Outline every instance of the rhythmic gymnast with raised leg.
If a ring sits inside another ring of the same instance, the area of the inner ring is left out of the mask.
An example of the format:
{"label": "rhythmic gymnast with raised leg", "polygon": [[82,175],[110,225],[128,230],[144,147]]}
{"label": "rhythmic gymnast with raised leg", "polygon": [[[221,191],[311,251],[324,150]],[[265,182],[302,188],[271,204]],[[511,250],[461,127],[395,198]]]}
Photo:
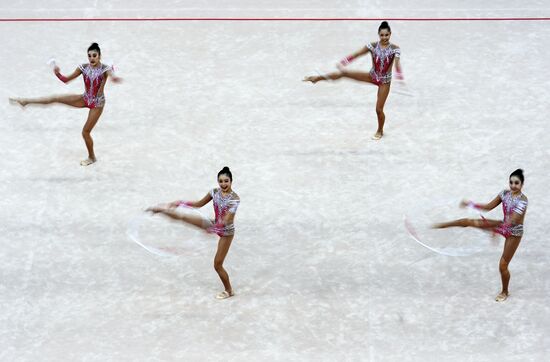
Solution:
{"label": "rhythmic gymnast with raised leg", "polygon": [[10,103],[18,104],[24,107],[28,105],[47,105],[57,103],[63,104],[78,108],[89,108],[88,117],[86,122],[83,128],[82,133],[88,153],[88,158],[79,163],[83,166],[87,166],[93,164],[96,160],[91,132],[98,121],[103,111],[105,103],[104,89],[106,81],[110,77],[114,83],[121,82],[121,78],[114,75],[114,71],[112,67],[101,63],[101,51],[97,43],[93,43],[87,50],[89,63],[79,65],[69,77],[62,75],[58,66],[53,63],[54,67],[54,73],[58,79],[66,84],[82,74],[85,86],[85,94],[54,96],[33,99],[23,98],[10,98]]}
{"label": "rhythmic gymnast with raised leg", "polygon": [[483,211],[490,211],[502,203],[504,218],[503,220],[491,220],[483,218],[479,219],[461,219],[443,223],[435,224],[433,228],[464,227],[474,227],[491,231],[505,237],[504,249],[500,259],[499,268],[501,276],[502,288],[501,292],[496,296],[495,300],[499,302],[506,300],[509,294],[508,285],[509,287],[510,274],[508,267],[519,245],[523,235],[523,224],[527,209],[528,201],[527,197],[521,192],[524,182],[524,177],[522,169],[518,169],[511,174],[509,178],[510,189],[501,191],[492,201],[487,204],[477,204],[467,200],[462,201],[461,206],[465,207],[470,206]]}
{"label": "rhythmic gymnast with raised leg", "polygon": [[[370,43],[351,55],[341,60],[337,66],[340,71],[327,74],[314,76],[307,76],[302,80],[314,83],[326,80],[337,80],[343,78],[347,78],[376,85],[378,89],[376,106],[376,110],[378,122],[378,129],[371,139],[380,140],[383,135],[385,121],[384,106],[389,94],[392,77],[392,69],[395,63],[396,71],[396,78],[402,81],[403,77],[401,70],[400,57],[401,53],[400,49],[397,45],[390,43],[391,31],[389,24],[384,20],[378,28],[379,41]],[[347,70],[345,66],[367,53],[371,53],[372,59],[372,69],[368,72]]]}
{"label": "rhythmic gymnast with raised leg", "polygon": [[[223,263],[231,245],[235,233],[234,222],[235,214],[240,203],[240,198],[232,189],[232,173],[228,167],[224,167],[218,174],[218,180],[219,188],[213,189],[199,201],[184,201],[180,200],[169,203],[167,206],[158,206],[152,207],[146,210],[155,213],[160,213],[174,219],[202,228],[211,233],[215,233],[220,237],[216,254],[214,260],[214,267],[220,278],[224,286],[225,290],[216,296],[217,299],[225,299],[233,296],[234,294],[227,271],[223,268]],[[178,206],[183,205],[190,207],[200,208],[212,200],[216,217],[214,222],[205,223],[204,219],[197,216],[187,215],[183,215],[175,210]]]}

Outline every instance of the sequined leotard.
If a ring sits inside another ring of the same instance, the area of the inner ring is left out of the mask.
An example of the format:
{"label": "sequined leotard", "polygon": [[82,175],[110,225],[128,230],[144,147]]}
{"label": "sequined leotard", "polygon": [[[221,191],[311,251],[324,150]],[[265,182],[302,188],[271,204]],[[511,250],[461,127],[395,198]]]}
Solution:
{"label": "sequined leotard", "polygon": [[502,202],[504,217],[503,223],[494,230],[496,232],[506,237],[511,236],[523,236],[523,224],[512,224],[511,219],[513,212],[522,215],[526,212],[528,203],[527,198],[522,194],[513,197],[511,190],[504,190],[498,194]]}
{"label": "sequined leotard", "polygon": [[[239,197],[236,193],[232,191],[229,195],[223,196],[221,191],[218,187],[210,191],[210,194],[213,200],[213,204],[215,213],[215,223],[218,224],[223,223],[223,220],[227,213],[231,213],[235,214],[239,205],[240,201]],[[220,236],[225,236],[234,235],[235,228],[233,224],[228,224],[223,227],[223,230],[220,230],[217,234]]]}
{"label": "sequined leotard", "polygon": [[85,93],[82,95],[87,108],[93,108],[104,107],[105,99],[103,92],[104,85],[106,80],[105,73],[113,69],[112,67],[102,64],[97,67],[93,67],[89,64],[82,64],[78,66],[83,76],[85,87]]}
{"label": "sequined leotard", "polygon": [[390,44],[385,48],[381,47],[379,42],[374,43],[368,43],[367,48],[371,51],[373,66],[369,73],[371,75],[373,82],[378,85],[390,83],[392,79],[392,71],[393,61],[395,57],[399,58],[401,54],[400,50],[397,46]]}

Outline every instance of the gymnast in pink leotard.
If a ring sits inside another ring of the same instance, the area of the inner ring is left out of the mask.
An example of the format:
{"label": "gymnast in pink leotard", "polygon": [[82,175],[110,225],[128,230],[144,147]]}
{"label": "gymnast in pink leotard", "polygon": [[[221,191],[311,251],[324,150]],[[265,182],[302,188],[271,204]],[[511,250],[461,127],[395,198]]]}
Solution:
{"label": "gymnast in pink leotard", "polygon": [[112,67],[102,64],[95,67],[89,64],[83,64],[78,67],[82,74],[85,86],[85,91],[82,96],[87,108],[92,109],[94,108],[103,107],[105,103],[105,99],[103,91],[107,77],[107,73],[112,71]]}
{"label": "gymnast in pink leotard", "polygon": [[101,51],[97,43],[93,43],[88,49],[88,55],[89,63],[80,65],[75,70],[71,75],[65,76],[61,74],[59,68],[54,64],[54,74],[66,84],[82,74],[85,87],[85,94],[75,95],[56,96],[34,99],[10,98],[10,103],[16,103],[24,107],[30,104],[48,104],[59,103],[79,108],[89,108],[88,118],[83,128],[82,133],[88,152],[88,158],[79,163],[83,166],[88,166],[96,161],[91,133],[103,111],[105,102],[104,91],[105,83],[109,77],[115,82],[120,82],[122,79],[114,75],[114,71],[112,67],[101,63]]}
{"label": "gymnast in pink leotard", "polygon": [[400,58],[400,48],[392,44],[387,45],[386,47],[382,47],[381,42],[376,42],[367,44],[367,48],[371,53],[373,66],[369,73],[374,84],[378,85],[391,83],[392,78],[392,69],[394,58]]}
{"label": "gymnast in pink leotard", "polygon": [[474,227],[491,231],[496,234],[499,234],[505,237],[505,243],[499,266],[502,284],[502,290],[495,299],[500,302],[506,300],[509,294],[508,289],[510,274],[508,267],[520,243],[523,233],[523,224],[528,204],[528,198],[521,192],[524,182],[524,177],[522,169],[517,169],[510,175],[509,180],[510,190],[502,190],[489,204],[478,204],[466,200],[462,201],[461,206],[470,206],[483,211],[490,211],[502,203],[503,213],[504,215],[503,220],[491,220],[487,219],[482,216],[481,219],[461,219],[434,225],[434,228],[463,227]]}
{"label": "gymnast in pink leotard", "polygon": [[[385,121],[384,106],[389,94],[392,77],[392,69],[395,63],[396,71],[396,78],[402,81],[403,77],[401,70],[400,57],[401,54],[400,49],[397,45],[390,43],[391,31],[389,24],[385,21],[378,27],[378,34],[380,39],[378,42],[370,43],[351,55],[341,60],[337,66],[340,71],[327,74],[306,77],[302,80],[314,83],[325,80],[335,80],[343,78],[347,78],[376,85],[378,89],[376,108],[378,123],[378,128],[372,139],[377,140],[382,139]],[[370,52],[372,56],[372,68],[369,72],[348,70],[346,66],[359,57],[360,57]]]}
{"label": "gymnast in pink leotard", "polygon": [[[218,174],[218,182],[219,188],[215,188],[210,191],[199,201],[188,201],[178,200],[162,206],[149,207],[147,211],[162,214],[176,220],[184,222],[206,230],[219,236],[218,246],[214,262],[214,267],[220,278],[224,286],[225,290],[216,296],[219,299],[225,299],[234,295],[228,274],[224,268],[223,263],[228,252],[235,233],[234,218],[240,203],[240,198],[232,189],[232,173],[228,167],[224,167]],[[213,202],[215,217],[214,221],[206,222],[202,218],[177,212],[175,209],[179,206],[183,205],[189,207],[200,208],[211,201]]]}

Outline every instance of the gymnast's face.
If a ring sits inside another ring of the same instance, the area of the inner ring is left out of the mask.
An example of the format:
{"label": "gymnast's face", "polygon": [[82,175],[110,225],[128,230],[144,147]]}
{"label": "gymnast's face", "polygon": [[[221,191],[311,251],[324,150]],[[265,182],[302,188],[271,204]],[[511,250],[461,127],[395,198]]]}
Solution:
{"label": "gymnast's face", "polygon": [[231,179],[225,174],[221,174],[218,178],[218,183],[222,191],[226,192],[230,191],[231,187]]}
{"label": "gymnast's face", "polygon": [[512,176],[509,180],[510,190],[515,193],[521,191],[523,185],[522,184],[521,180],[516,176]]}
{"label": "gymnast's face", "polygon": [[88,52],[88,55],[89,63],[93,66],[97,65],[100,61],[100,55],[97,51],[93,50],[92,50]]}
{"label": "gymnast's face", "polygon": [[383,44],[387,44],[389,41],[391,36],[391,32],[387,29],[381,29],[378,34],[379,34],[380,42]]}

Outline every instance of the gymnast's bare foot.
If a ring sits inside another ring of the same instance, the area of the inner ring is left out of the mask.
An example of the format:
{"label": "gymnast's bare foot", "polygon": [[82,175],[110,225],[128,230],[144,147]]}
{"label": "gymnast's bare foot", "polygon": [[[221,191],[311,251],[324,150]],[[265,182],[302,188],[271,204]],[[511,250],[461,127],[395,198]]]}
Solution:
{"label": "gymnast's bare foot", "polygon": [[96,158],[88,158],[86,159],[81,161],[80,164],[82,166],[88,166],[96,162]]}
{"label": "gymnast's bare foot", "polygon": [[9,98],[9,103],[13,105],[17,105],[17,104],[21,106],[21,107],[25,107],[28,103],[26,100],[18,98]]}

